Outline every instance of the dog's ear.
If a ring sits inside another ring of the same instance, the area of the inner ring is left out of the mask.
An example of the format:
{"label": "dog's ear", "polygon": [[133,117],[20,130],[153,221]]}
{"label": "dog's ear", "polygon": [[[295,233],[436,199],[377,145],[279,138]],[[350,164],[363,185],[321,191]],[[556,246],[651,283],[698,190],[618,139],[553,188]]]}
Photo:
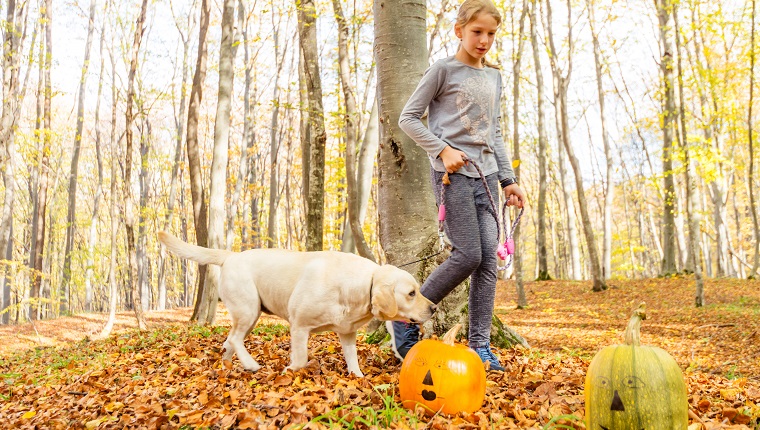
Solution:
{"label": "dog's ear", "polygon": [[372,289],[371,312],[378,320],[392,320],[398,313],[398,307],[395,298],[393,285],[388,284],[378,280],[379,279],[374,279]]}

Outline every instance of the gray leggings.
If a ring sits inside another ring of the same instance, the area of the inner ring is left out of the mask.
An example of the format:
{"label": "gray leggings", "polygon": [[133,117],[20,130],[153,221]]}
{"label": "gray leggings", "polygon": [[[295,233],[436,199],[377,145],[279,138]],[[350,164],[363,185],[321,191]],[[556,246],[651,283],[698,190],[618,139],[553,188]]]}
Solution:
{"label": "gray leggings", "polygon": [[[497,255],[498,237],[497,224],[492,213],[492,208],[482,179],[456,174],[449,174],[450,185],[446,185],[444,200],[446,210],[445,231],[453,247],[451,255],[429,275],[421,287],[421,294],[436,304],[469,276],[470,280],[469,305],[469,347],[476,348],[490,344],[491,319],[493,314],[497,275]],[[485,177],[498,209],[500,191],[497,173]],[[439,206],[443,173],[431,170],[431,178],[436,201]]]}

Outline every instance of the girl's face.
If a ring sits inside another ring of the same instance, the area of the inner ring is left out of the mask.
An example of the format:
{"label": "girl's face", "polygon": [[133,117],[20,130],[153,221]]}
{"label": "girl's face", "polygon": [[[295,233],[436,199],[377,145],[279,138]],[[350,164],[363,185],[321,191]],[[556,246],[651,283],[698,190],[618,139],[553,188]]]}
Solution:
{"label": "girl's face", "polygon": [[476,67],[482,67],[481,60],[490,49],[494,41],[495,35],[498,28],[498,24],[495,18],[485,13],[478,13],[470,22],[463,26],[455,23],[455,33],[457,37],[461,39],[461,43],[460,48],[456,55],[456,58],[466,64]]}

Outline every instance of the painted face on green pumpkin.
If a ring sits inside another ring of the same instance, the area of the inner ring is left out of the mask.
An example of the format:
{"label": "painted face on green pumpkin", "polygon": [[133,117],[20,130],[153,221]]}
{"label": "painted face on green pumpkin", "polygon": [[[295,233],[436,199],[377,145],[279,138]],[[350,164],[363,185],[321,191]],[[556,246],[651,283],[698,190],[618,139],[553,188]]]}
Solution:
{"label": "painted face on green pumpkin", "polygon": [[674,424],[687,416],[686,390],[679,368],[675,361],[660,348],[620,345],[605,348],[596,356],[589,367],[586,386],[586,404],[589,429],[602,430],[666,430],[681,429],[680,424]]}

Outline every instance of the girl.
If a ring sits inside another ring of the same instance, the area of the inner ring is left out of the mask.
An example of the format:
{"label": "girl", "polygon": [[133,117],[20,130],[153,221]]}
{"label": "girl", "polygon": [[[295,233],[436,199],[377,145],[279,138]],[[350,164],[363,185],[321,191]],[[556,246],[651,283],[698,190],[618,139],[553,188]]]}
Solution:
{"label": "girl", "polygon": [[[437,304],[451,291],[469,276],[471,280],[469,298],[469,345],[492,370],[505,370],[490,349],[490,332],[496,286],[498,231],[484,183],[471,160],[481,168],[493,196],[502,188],[508,204],[523,207],[526,197],[517,182],[501,136],[499,103],[502,86],[501,76],[497,68],[487,63],[484,57],[491,47],[502,18],[491,0],[465,0],[459,10],[454,30],[461,42],[456,55],[435,62],[425,73],[400,116],[399,125],[429,156],[431,163],[431,177],[437,202],[446,206],[445,230],[453,248],[451,256],[429,276],[421,288],[422,295]],[[419,339],[419,326],[402,322],[393,322],[389,329],[393,351],[401,360]],[[450,185],[445,185],[444,201],[440,202],[443,175],[448,172]],[[420,119],[427,109],[429,129]]]}

